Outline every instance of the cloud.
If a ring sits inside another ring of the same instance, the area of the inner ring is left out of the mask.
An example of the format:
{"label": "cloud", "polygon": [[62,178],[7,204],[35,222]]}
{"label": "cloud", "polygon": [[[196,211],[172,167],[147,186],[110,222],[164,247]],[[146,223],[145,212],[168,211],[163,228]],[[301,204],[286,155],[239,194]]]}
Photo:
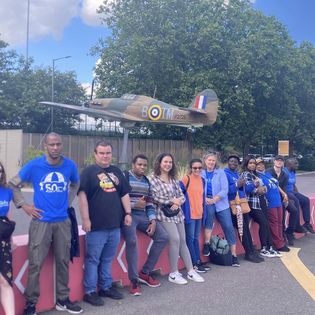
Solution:
{"label": "cloud", "polygon": [[[81,17],[84,23],[90,26],[97,26],[101,25],[100,19],[96,11],[103,2],[103,0],[29,0],[30,5],[29,18],[29,40],[33,40],[37,41],[49,36],[51,36],[58,41],[61,37],[65,28],[70,22],[73,17]],[[0,39],[10,44],[10,46],[16,46],[25,45],[26,41],[27,23],[27,0],[1,0],[0,21]]]}
{"label": "cloud", "polygon": [[[52,36],[57,40],[61,38],[65,27],[68,25],[73,17],[77,16],[80,8],[80,0],[67,0],[66,2],[63,0],[30,0],[29,23],[29,40],[39,40],[48,36]],[[26,43],[27,18],[27,0],[21,1],[1,0],[0,21],[0,25],[1,39],[13,46],[17,46]]]}
{"label": "cloud", "polygon": [[97,10],[103,2],[103,0],[83,0],[82,3],[81,11],[80,15],[85,24],[93,26],[97,26],[101,25],[101,20],[100,22],[99,14],[97,14]]}

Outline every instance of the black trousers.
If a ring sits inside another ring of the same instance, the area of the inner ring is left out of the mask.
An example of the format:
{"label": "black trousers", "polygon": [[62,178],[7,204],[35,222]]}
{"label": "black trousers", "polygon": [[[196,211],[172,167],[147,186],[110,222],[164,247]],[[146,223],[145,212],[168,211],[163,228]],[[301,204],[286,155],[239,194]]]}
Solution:
{"label": "black trousers", "polygon": [[289,220],[288,225],[286,229],[286,232],[292,234],[295,230],[296,228],[299,224],[299,209],[295,204],[295,202],[291,199],[289,199],[289,203],[286,209],[283,204],[283,226],[285,230],[285,212],[288,211],[289,213]]}
{"label": "black trousers", "polygon": [[272,246],[272,241],[269,224],[268,221],[268,214],[267,216],[268,209],[266,200],[264,196],[263,195],[259,197],[261,209],[251,209],[250,216],[259,226],[259,236],[262,248],[264,246],[268,247]]}
{"label": "black trousers", "polygon": [[[249,227],[249,223],[250,219],[248,214],[243,214],[243,229],[242,244],[244,248],[245,252],[245,255],[248,255],[254,252],[255,250],[252,240],[252,238]],[[232,218],[233,226],[238,230],[237,220],[236,216],[232,214]]]}
{"label": "black trousers", "polygon": [[[287,193],[290,200],[294,200],[293,201],[295,205],[298,209],[301,208],[303,216],[304,222],[306,223],[310,223],[310,202],[309,198],[298,192],[289,192]],[[298,219],[299,221],[299,216]]]}

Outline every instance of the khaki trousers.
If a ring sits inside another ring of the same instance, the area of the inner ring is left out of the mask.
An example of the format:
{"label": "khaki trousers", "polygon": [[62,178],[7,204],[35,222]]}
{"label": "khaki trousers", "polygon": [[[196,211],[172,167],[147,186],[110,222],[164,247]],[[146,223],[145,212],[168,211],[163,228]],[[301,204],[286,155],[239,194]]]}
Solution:
{"label": "khaki trousers", "polygon": [[25,295],[27,301],[36,304],[40,294],[39,277],[41,268],[52,244],[55,259],[56,281],[56,296],[57,300],[63,300],[69,297],[68,278],[69,280],[68,269],[70,257],[71,233],[71,223],[70,219],[60,222],[43,222],[33,219],[30,224],[29,233],[29,268],[27,284]]}

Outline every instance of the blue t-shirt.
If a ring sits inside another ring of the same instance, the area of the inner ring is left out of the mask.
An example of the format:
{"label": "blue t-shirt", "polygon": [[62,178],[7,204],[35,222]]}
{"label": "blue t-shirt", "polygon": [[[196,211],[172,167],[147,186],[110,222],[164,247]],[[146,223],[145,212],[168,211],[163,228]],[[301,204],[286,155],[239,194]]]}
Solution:
{"label": "blue t-shirt", "polygon": [[239,175],[237,171],[234,171],[228,168],[225,168],[224,171],[225,171],[229,186],[228,197],[229,200],[234,200],[236,197],[236,192],[238,192],[239,197],[242,198],[246,198],[245,192],[245,188],[244,187],[238,188],[237,185],[236,185],[239,178]]}
{"label": "blue t-shirt", "polygon": [[215,171],[206,171],[206,175],[207,191],[207,196],[211,196],[213,195],[212,190],[212,180],[214,172]]}
{"label": "blue t-shirt", "polygon": [[0,216],[7,216],[10,206],[10,201],[11,201],[13,197],[13,193],[11,189],[5,187],[1,187],[0,185]]}
{"label": "blue t-shirt", "polygon": [[20,169],[19,176],[23,182],[29,182],[33,184],[34,192],[34,204],[36,208],[45,211],[40,214],[44,217],[39,221],[50,222],[55,222],[64,221],[68,216],[67,212],[68,206],[68,190],[70,182],[75,183],[79,182],[79,177],[76,165],[73,161],[64,157],[60,165],[54,166],[48,163],[46,156],[33,159]]}
{"label": "blue t-shirt", "polygon": [[266,199],[267,197],[268,204],[268,208],[274,208],[282,206],[281,197],[280,195],[279,184],[278,180],[274,178],[271,174],[267,172],[268,173],[258,173],[264,184],[267,188]]}
{"label": "blue t-shirt", "polygon": [[295,171],[290,171],[286,168],[284,168],[284,170],[288,176],[288,182],[286,192],[292,192],[294,191],[294,187],[296,183],[296,175]]}

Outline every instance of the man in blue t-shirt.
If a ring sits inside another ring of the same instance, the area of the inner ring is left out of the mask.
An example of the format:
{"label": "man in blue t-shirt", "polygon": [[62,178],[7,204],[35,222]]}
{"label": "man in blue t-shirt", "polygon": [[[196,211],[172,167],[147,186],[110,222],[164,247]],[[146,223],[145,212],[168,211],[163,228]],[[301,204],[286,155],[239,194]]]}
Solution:
{"label": "man in blue t-shirt", "polygon": [[[63,146],[61,136],[55,133],[50,133],[44,137],[44,145],[46,154],[38,158],[33,159],[23,166],[17,175],[10,180],[10,185],[14,193],[14,201],[16,206],[23,209],[32,218],[29,230],[29,268],[27,286],[25,291],[26,305],[23,315],[29,315],[36,314],[36,304],[38,300],[40,291],[39,282],[39,278],[41,267],[52,244],[54,252],[56,267],[56,309],[60,311],[67,311],[73,314],[78,314],[82,312],[81,307],[69,300],[68,276],[68,269],[70,257],[71,231],[71,222],[68,216],[67,209],[72,202],[79,187],[79,177],[76,165],[73,161],[61,155]],[[34,191],[34,204],[31,205],[26,202],[21,192],[20,187],[23,182],[32,183]]]}
{"label": "man in blue t-shirt", "polygon": [[286,168],[284,168],[284,171],[288,174],[288,178],[287,193],[289,197],[289,199],[292,199],[295,205],[298,209],[301,208],[303,216],[304,222],[305,222],[303,226],[307,231],[313,234],[315,234],[315,232],[310,222],[310,201],[308,197],[304,195],[299,192],[296,186],[296,171],[298,168],[298,162],[296,158],[288,158],[286,162]]}

